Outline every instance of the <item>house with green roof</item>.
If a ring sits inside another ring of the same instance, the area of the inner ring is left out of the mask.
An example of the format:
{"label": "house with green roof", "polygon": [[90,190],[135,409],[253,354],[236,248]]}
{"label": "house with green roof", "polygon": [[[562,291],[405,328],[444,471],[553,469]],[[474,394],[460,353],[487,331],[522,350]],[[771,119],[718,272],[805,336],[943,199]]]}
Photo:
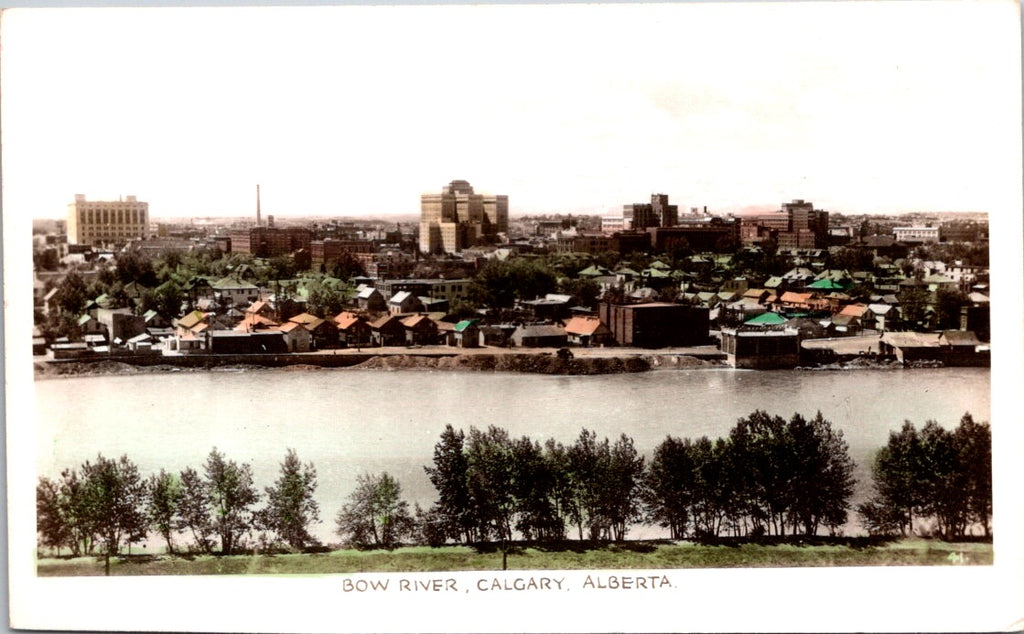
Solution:
{"label": "house with green roof", "polygon": [[211,284],[215,297],[228,303],[233,306],[248,305],[259,298],[259,289],[256,285],[238,278],[229,276],[219,279]]}
{"label": "house with green roof", "polygon": [[472,348],[479,347],[480,343],[480,319],[465,319],[455,324],[453,331],[454,335],[453,342],[453,346],[464,348]]}

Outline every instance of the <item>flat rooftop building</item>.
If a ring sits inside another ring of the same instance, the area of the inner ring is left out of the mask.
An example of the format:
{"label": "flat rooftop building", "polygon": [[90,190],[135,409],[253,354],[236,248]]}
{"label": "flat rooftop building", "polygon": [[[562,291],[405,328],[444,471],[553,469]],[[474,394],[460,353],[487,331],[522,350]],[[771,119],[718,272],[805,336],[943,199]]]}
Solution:
{"label": "flat rooftop building", "polygon": [[115,244],[124,244],[131,240],[145,239],[149,226],[148,203],[139,201],[132,195],[116,201],[87,201],[85,195],[76,194],[74,202],[68,205],[67,232],[69,244],[90,245]]}

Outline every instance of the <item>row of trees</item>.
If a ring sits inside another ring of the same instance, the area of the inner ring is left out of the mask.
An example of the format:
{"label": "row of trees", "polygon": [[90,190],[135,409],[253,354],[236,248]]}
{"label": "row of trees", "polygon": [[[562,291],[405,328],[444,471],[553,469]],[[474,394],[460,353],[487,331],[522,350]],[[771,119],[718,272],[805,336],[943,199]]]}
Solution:
{"label": "row of trees", "polygon": [[[579,539],[623,541],[631,526],[642,523],[667,528],[671,539],[800,534],[837,533],[846,522],[854,487],[853,466],[844,437],[819,413],[810,420],[797,413],[788,419],[757,411],[738,420],[726,437],[692,439],[669,436],[654,449],[648,462],[625,433],[613,441],[585,428],[568,447],[552,439],[513,438],[502,427],[470,428],[468,434],[448,424],[434,448],[433,464],[424,468],[439,497],[429,509],[410,508],[398,481],[388,473],[359,475],[355,489],[336,517],[336,534],[349,546],[391,548],[410,541],[438,546],[450,542],[561,541],[574,531]],[[177,551],[176,535],[191,535],[190,551],[230,554],[250,549],[299,551],[320,545],[309,529],[320,520],[315,465],[302,463],[292,449],[287,452],[277,480],[261,494],[254,485],[251,466],[230,461],[214,447],[201,472],[189,467],[176,474],[164,470],[145,479],[126,455],[117,460],[102,457],[62,472],[59,479],[40,478],[37,488],[37,528],[41,545],[77,555],[97,553],[109,557],[154,532],[162,536],[170,553]],[[955,431],[947,431],[931,420],[919,431],[908,421],[877,454],[873,465],[874,497],[857,507],[864,527],[873,535],[906,534],[933,525],[944,539],[963,538],[974,525],[991,534],[991,440],[989,426],[965,414]]]}
{"label": "row of trees", "polygon": [[981,526],[986,537],[990,535],[992,504],[991,433],[988,423],[977,423],[968,412],[962,417],[955,431],[949,431],[930,420],[919,430],[908,420],[899,431],[891,432],[887,444],[878,453],[872,466],[874,493],[871,499],[858,507],[864,527],[873,535],[911,534],[917,526],[933,524],[936,532],[947,540],[964,537],[972,526]]}
{"label": "row of trees", "polygon": [[668,528],[672,538],[796,533],[815,534],[822,526],[833,532],[845,523],[854,484],[853,464],[842,436],[819,414],[809,421],[797,413],[789,420],[759,411],[739,420],[727,438],[689,440],[670,436],[655,448],[649,465],[636,451],[632,439],[624,434],[613,442],[585,429],[570,447],[549,439],[543,444],[526,437],[512,439],[504,429],[491,426],[485,432],[472,427],[467,434],[448,425],[434,449],[434,466],[425,468],[438,493],[438,500],[426,514],[431,544],[451,540],[470,542],[512,539],[514,530],[525,539],[562,540],[574,525],[579,538],[623,540],[632,524],[649,523]]}
{"label": "row of trees", "polygon": [[449,539],[468,542],[511,540],[516,532],[527,540],[563,540],[569,528],[575,524],[580,538],[623,540],[629,527],[639,516],[639,492],[644,472],[644,458],[638,454],[631,439],[623,434],[613,443],[606,438],[599,441],[594,432],[583,430],[574,444],[567,447],[549,438],[544,445],[527,437],[514,439],[502,428],[491,426],[485,431],[471,427],[468,435],[448,425],[434,449],[434,466],[425,469],[440,498],[426,514],[427,542],[435,545]]}
{"label": "row of trees", "polygon": [[[57,480],[40,477],[37,487],[37,529],[41,545],[59,550],[67,547],[74,556],[100,553],[107,558],[118,553],[121,547],[141,542],[154,530],[163,537],[169,552],[175,553],[174,536],[184,532],[192,536],[192,547],[202,552],[232,554],[249,547],[253,532],[258,533],[257,543],[265,548],[284,547],[302,549],[319,544],[309,531],[311,525],[319,521],[319,506],[313,497],[318,482],[315,467],[310,463],[303,465],[294,451],[290,449],[280,467],[280,477],[261,494],[254,485],[251,466],[230,460],[215,448],[208,455],[201,474],[190,466],[177,474],[164,471],[144,479],[135,464],[125,456],[115,460],[99,455],[95,461],[86,461],[77,469],[65,469]],[[263,497],[266,504],[256,508]]]}

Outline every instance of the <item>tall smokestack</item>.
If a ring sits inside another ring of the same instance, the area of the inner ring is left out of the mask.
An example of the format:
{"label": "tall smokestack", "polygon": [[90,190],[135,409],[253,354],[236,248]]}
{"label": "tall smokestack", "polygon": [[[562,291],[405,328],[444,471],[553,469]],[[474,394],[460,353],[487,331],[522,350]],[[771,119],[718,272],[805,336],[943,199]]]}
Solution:
{"label": "tall smokestack", "polygon": [[257,193],[257,210],[256,225],[257,227],[261,226],[261,219],[260,196],[260,186],[258,183],[256,187]]}

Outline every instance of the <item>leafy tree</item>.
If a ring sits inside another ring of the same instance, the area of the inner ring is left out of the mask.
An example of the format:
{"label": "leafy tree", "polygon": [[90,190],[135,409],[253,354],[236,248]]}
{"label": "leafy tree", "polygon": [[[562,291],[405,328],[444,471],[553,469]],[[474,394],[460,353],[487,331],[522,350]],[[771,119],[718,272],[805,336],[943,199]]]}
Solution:
{"label": "leafy tree", "polygon": [[797,413],[789,420],[788,435],[793,444],[793,460],[790,485],[791,493],[789,514],[795,531],[801,527],[806,535],[814,535],[822,524],[833,532],[845,523],[855,481],[853,476],[854,464],[848,453],[848,448],[841,431],[834,431],[829,421],[825,420],[820,411],[809,422]]}
{"label": "leafy tree", "polygon": [[568,450],[561,444],[550,438],[544,444],[544,459],[547,473],[551,479],[548,494],[550,498],[560,538],[564,538],[565,532],[569,525],[577,514],[574,508],[572,485],[569,472],[569,459]]}
{"label": "leafy tree", "polygon": [[875,493],[868,502],[858,507],[864,525],[872,534],[912,533],[915,519],[933,519],[940,534],[947,539],[962,537],[971,525],[980,525],[988,536],[991,511],[991,437],[987,423],[976,423],[969,413],[964,415],[955,431],[947,431],[934,421],[928,421],[919,432],[908,420],[899,432],[892,432],[886,446],[878,451],[872,471]]}
{"label": "leafy tree", "polygon": [[457,433],[449,423],[442,432],[441,439],[434,447],[433,467],[425,467],[425,471],[438,493],[439,498],[433,509],[443,521],[443,528],[446,538],[462,539],[467,543],[473,541],[476,521],[471,509],[467,475],[468,465],[464,451],[465,435],[460,429]]}
{"label": "leafy tree", "polygon": [[139,252],[135,251],[129,251],[117,255],[115,268],[118,279],[124,284],[136,282],[144,286],[156,286],[157,278],[151,260]]}
{"label": "leafy tree", "polygon": [[409,511],[408,503],[401,498],[401,485],[389,474],[384,472],[379,475],[363,474],[357,476],[357,487],[349,497],[349,502],[339,512],[336,518],[337,528],[336,532],[347,543],[358,548],[374,547],[389,548],[397,547],[402,539],[412,534],[415,523]]}
{"label": "leafy tree", "polygon": [[960,455],[954,443],[953,434],[940,426],[934,421],[927,421],[919,434],[921,450],[918,479],[922,488],[922,497],[921,514],[936,518],[939,533],[946,539],[964,535],[967,524],[969,497],[966,479],[966,469],[960,463]]}
{"label": "leafy tree", "polygon": [[153,308],[162,316],[167,319],[172,319],[178,317],[181,313],[181,308],[185,295],[180,286],[171,279],[154,290],[154,303]]}
{"label": "leafy tree", "polygon": [[866,249],[859,249],[848,247],[837,247],[830,250],[826,263],[828,269],[841,269],[851,271],[870,271],[873,267],[873,251]]}
{"label": "leafy tree", "polygon": [[922,451],[919,434],[911,421],[905,421],[899,432],[890,432],[888,443],[877,452],[872,469],[875,494],[869,503],[858,508],[865,520],[865,528],[885,533],[893,525],[903,535],[912,530],[914,515],[924,502],[923,486],[920,478]]}
{"label": "leafy tree", "polygon": [[168,553],[174,553],[174,547],[171,536],[178,530],[177,516],[179,503],[183,494],[180,479],[173,474],[161,469],[159,474],[151,475],[148,481],[149,494],[148,513],[151,524],[163,537],[167,545]]}
{"label": "leafy tree", "polygon": [[547,460],[544,451],[539,442],[532,441],[526,436],[512,442],[512,457],[513,493],[516,500],[516,529],[525,539],[550,540],[564,539],[565,525],[556,508],[558,483],[553,464]]}
{"label": "leafy tree", "polygon": [[597,441],[596,433],[590,430],[583,429],[574,444],[567,450],[568,466],[568,475],[570,483],[572,520],[577,526],[580,540],[584,539],[584,527],[588,530],[589,539],[600,538],[601,528],[600,500],[601,478],[604,465],[603,461],[608,451],[606,438],[603,445]]}
{"label": "leafy tree", "polygon": [[902,289],[898,295],[902,321],[908,325],[920,329],[925,326],[926,312],[928,306],[929,296],[926,290],[921,287],[914,286]]}
{"label": "leafy tree", "polygon": [[690,516],[690,509],[695,504],[696,494],[696,474],[693,445],[689,439],[682,440],[669,436],[656,447],[645,479],[644,498],[649,521],[669,529],[670,539],[682,539],[686,534]]}
{"label": "leafy tree", "polygon": [[566,279],[561,282],[560,287],[561,292],[573,296],[581,306],[585,306],[596,310],[601,292],[600,286],[590,278],[578,278],[576,279]]}
{"label": "leafy tree", "polygon": [[330,266],[329,271],[332,276],[342,280],[349,280],[358,276],[366,276],[366,270],[362,263],[355,255],[348,251],[342,251],[336,259],[332,261]]}
{"label": "leafy tree", "polygon": [[495,309],[511,308],[514,304],[516,296],[509,270],[509,266],[504,262],[496,260],[489,260],[481,269],[474,278],[468,289],[468,298],[473,303]]}
{"label": "leafy tree", "polygon": [[737,469],[732,469],[742,514],[752,523],[754,533],[771,532],[782,535],[785,512],[789,504],[791,491],[788,485],[787,465],[791,462],[791,448],[785,436],[785,420],[779,416],[771,416],[766,412],[758,410],[746,417],[740,419],[729,433],[730,457]]}
{"label": "leafy tree", "polygon": [[63,312],[72,315],[78,315],[85,306],[88,299],[86,285],[83,279],[79,273],[75,271],[71,271],[64,278],[58,286],[58,291],[55,297],[58,308]]}
{"label": "leafy tree", "polygon": [[[619,541],[624,540],[630,524],[641,517],[638,496],[644,470],[644,458],[638,455],[632,439],[623,433],[611,447],[604,462],[606,466],[601,481],[600,507],[604,522],[610,532],[607,537]],[[606,439],[604,447],[608,447]]]}
{"label": "leafy tree", "polygon": [[347,296],[345,292],[321,287],[310,289],[307,301],[307,312],[323,318],[330,318],[339,313],[346,307],[347,301]]}
{"label": "leafy tree", "polygon": [[479,305],[485,305],[493,309],[511,308],[516,300],[528,300],[554,292],[557,288],[557,277],[554,271],[542,261],[523,258],[518,258],[506,261],[492,260],[484,265],[475,277],[469,289],[469,299]]}
{"label": "leafy tree", "polygon": [[512,445],[506,430],[491,425],[486,432],[471,427],[466,443],[467,479],[472,507],[476,515],[477,529],[483,538],[495,533],[502,541],[511,540],[516,504],[512,458]]}
{"label": "leafy tree", "polygon": [[266,526],[294,550],[302,550],[308,546],[319,544],[318,540],[309,533],[309,526],[314,523],[319,523],[319,506],[313,497],[317,484],[317,472],[312,462],[302,465],[295,451],[289,448],[284,461],[280,466],[280,476],[273,487],[266,488],[267,504],[264,515]]}
{"label": "leafy tree", "polygon": [[145,481],[140,476],[136,465],[125,456],[116,461],[99,455],[95,463],[85,462],[81,469],[86,491],[85,496],[94,529],[104,548],[105,572],[109,575],[109,559],[118,553],[122,540],[127,544],[143,540],[147,535],[148,519],[145,512],[148,492]]}
{"label": "leafy tree", "polygon": [[226,459],[215,447],[209,455],[205,464],[205,482],[213,512],[212,527],[220,538],[221,554],[229,555],[234,553],[242,538],[253,526],[253,514],[250,507],[258,502],[259,495],[253,484],[251,465],[245,464],[240,465]]}
{"label": "leafy tree", "polygon": [[296,266],[293,258],[289,256],[276,256],[269,259],[267,263],[269,269],[267,276],[267,280],[277,280],[290,279],[294,277],[298,271],[298,267]]}
{"label": "leafy tree", "polygon": [[963,293],[955,289],[941,288],[936,292],[935,299],[935,307],[936,311],[937,327],[941,329],[958,329],[960,325],[960,311],[962,306],[965,305],[967,300]]}
{"label": "leafy tree", "polygon": [[988,423],[976,423],[970,413],[965,413],[954,433],[953,441],[958,452],[965,479],[964,485],[968,496],[968,521],[982,525],[985,536],[989,537],[992,505],[991,431]]}
{"label": "leafy tree", "polygon": [[414,516],[415,528],[415,533],[419,538],[420,543],[435,547],[443,546],[448,541],[447,520],[442,514],[436,505],[425,511],[416,503]]}
{"label": "leafy tree", "polygon": [[735,486],[738,476],[745,472],[732,457],[733,453],[731,446],[725,439],[720,438],[713,442],[705,435],[694,442],[691,451],[695,474],[694,497],[690,513],[693,519],[694,535],[699,538],[718,536],[727,522],[736,523],[743,505],[736,495],[738,490]]}
{"label": "leafy tree", "polygon": [[37,530],[40,546],[57,549],[58,556],[63,545],[73,546],[74,542],[70,520],[66,515],[64,501],[61,496],[60,483],[41,476],[37,485],[36,493]]}
{"label": "leafy tree", "polygon": [[59,512],[70,534],[70,540],[68,544],[75,556],[92,553],[96,539],[95,519],[90,504],[86,479],[76,469],[65,469],[61,474],[61,479],[59,485]]}
{"label": "leafy tree", "polygon": [[196,546],[203,552],[213,552],[212,536],[214,532],[210,514],[210,496],[206,484],[198,472],[190,466],[180,473],[181,495],[177,505],[177,525],[182,529],[188,529],[191,533]]}

